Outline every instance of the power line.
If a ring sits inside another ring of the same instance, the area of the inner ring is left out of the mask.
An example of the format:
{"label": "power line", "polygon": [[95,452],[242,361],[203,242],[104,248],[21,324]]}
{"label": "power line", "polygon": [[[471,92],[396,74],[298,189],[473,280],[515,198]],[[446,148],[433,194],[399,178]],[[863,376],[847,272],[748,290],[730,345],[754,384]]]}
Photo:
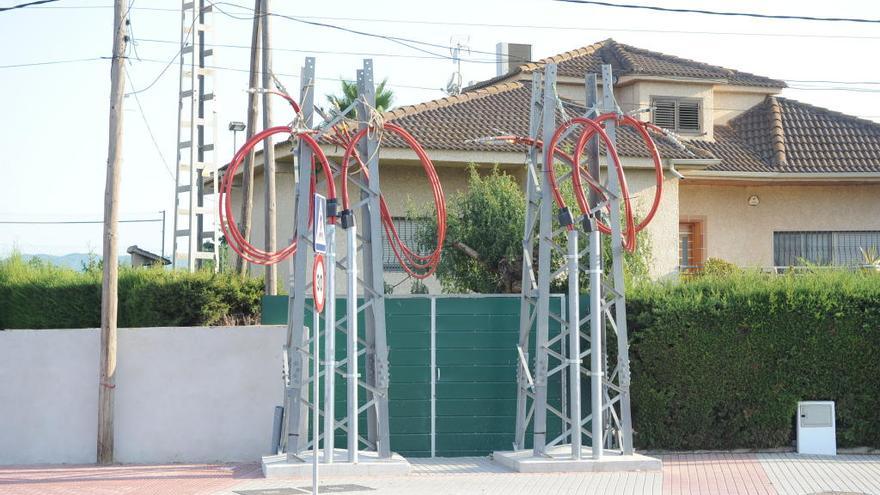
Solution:
{"label": "power line", "polygon": [[[419,59],[432,60],[441,59],[445,60],[449,57],[430,55],[413,55],[397,53],[377,52],[365,52],[343,51],[302,49],[279,47],[272,47],[269,51],[289,52],[313,54],[345,55],[396,58]],[[245,45],[213,43],[205,45],[210,47],[223,48],[248,49],[252,47]],[[179,41],[173,40],[147,39],[138,39],[139,42],[155,43],[162,44],[179,44]],[[471,62],[467,59],[462,59],[463,62]],[[488,62],[480,60],[479,62]]]}
{"label": "power line", "polygon": [[[880,89],[868,88],[830,87],[812,86],[790,86],[789,89],[810,91],[815,90],[866,93],[873,93],[880,92]],[[0,66],[0,69],[14,68],[104,60],[110,57],[94,57],[88,58],[40,62]],[[781,79],[786,82],[813,84],[875,85],[880,85],[880,81],[849,81]],[[388,85],[392,87],[433,91],[442,91],[442,88],[390,83]],[[206,66],[206,68],[239,72],[248,72],[248,69],[222,66]],[[159,77],[164,74],[177,55],[169,62],[161,60],[143,58],[137,61],[168,64]],[[377,54],[363,53],[364,56],[413,57],[404,55],[392,54]],[[338,82],[342,81],[349,82],[353,81],[340,78],[318,77],[319,80]],[[149,89],[157,83],[160,78],[156,78],[151,84],[136,93],[141,93]],[[299,78],[298,74],[280,73],[275,72],[276,75],[288,77]],[[158,40],[139,40],[145,42],[177,43],[177,42]],[[215,44],[211,46],[239,48],[239,45],[219,45]],[[300,52],[317,53],[308,50],[286,49],[280,49]],[[327,51],[328,54],[347,54],[344,52],[337,52]],[[133,95],[134,91],[126,95]]]}
{"label": "power line", "polygon": [[[73,6],[51,6],[33,7],[37,9],[49,9],[53,10],[60,9],[73,10],[102,9],[113,8],[113,5],[75,5]],[[176,8],[146,7],[134,7],[127,10],[155,11],[180,13],[180,9]]]}
{"label": "power line", "polygon": [[[298,49],[279,47],[272,47],[270,51],[294,52],[298,53],[317,54],[343,55],[385,57],[392,58],[427,59],[448,58],[423,55],[412,55],[392,53],[372,52],[353,52],[320,50]],[[880,81],[850,81],[828,80],[806,80],[781,78],[784,82],[792,83],[821,84],[880,85]],[[220,48],[251,49],[245,45],[223,44],[213,43],[205,46]],[[149,39],[138,39],[139,42],[166,44],[178,44],[179,41],[171,40]],[[692,79],[680,78],[684,80],[690,81]],[[461,61],[465,62],[468,60],[464,59]]]}
{"label": "power line", "polygon": [[743,12],[715,11],[695,9],[671,8],[645,5],[627,4],[623,4],[590,0],[555,0],[560,2],[584,4],[620,8],[648,10],[671,13],[689,13],[722,16],[731,16],[755,18],[779,20],[799,20],[814,21],[837,22],[872,23],[880,23],[880,19],[851,18],[829,17],[820,17],[793,15],[773,15]]}
{"label": "power line", "polygon": [[[86,221],[10,221],[0,220],[0,224],[34,225],[63,224],[103,224],[104,220]],[[162,222],[162,219],[134,219],[132,220],[119,220],[118,223],[139,223],[158,222]]]}
{"label": "power line", "polygon": [[[200,16],[193,16],[193,20],[177,52],[168,61],[156,77],[145,87],[139,90],[134,90],[128,95],[134,95],[145,92],[153,87],[163,76],[181,53],[183,52],[184,48],[189,41],[190,35],[194,32],[194,27]],[[132,5],[128,6],[130,10]]]}
{"label": "power line", "polygon": [[[133,96],[140,114],[155,150],[159,156],[162,163],[172,181],[176,180],[175,176],[167,162],[155,137],[138,96],[136,91],[128,94]],[[134,83],[129,73],[129,84],[134,91]]]}
{"label": "power line", "polygon": [[[831,34],[785,33],[714,31],[669,30],[653,29],[602,27],[590,27],[563,25],[551,25],[487,23],[452,21],[436,21],[417,19],[400,19],[378,18],[319,16],[296,16],[301,19],[315,19],[339,21],[389,23],[458,26],[488,28],[517,29],[567,30],[576,31],[620,32],[665,34],[705,35],[716,36],[743,36],[795,38],[840,39],[867,40],[878,40],[880,36],[835,35]],[[112,8],[112,5],[94,5],[92,6],[57,6],[35,7],[41,9],[99,9]],[[155,11],[175,13],[179,13],[180,9],[145,7],[134,7],[133,10]]]}
{"label": "power line", "polygon": [[[267,15],[273,16],[288,20],[318,27],[323,27],[346,32],[363,36],[387,40],[405,47],[445,59],[452,60],[453,56],[441,54],[422,48],[412,45],[419,45],[450,50],[455,48],[451,46],[401,37],[380,34],[357,30],[332,24],[314,21],[299,17],[281,14],[270,11]],[[216,6],[226,5],[242,9],[249,12],[253,12],[252,8],[228,2],[217,2],[212,4],[218,12],[234,19],[243,20],[249,20],[253,17],[242,17],[231,14]],[[495,52],[471,50],[474,53],[488,54],[495,56]],[[476,63],[496,63],[494,59],[490,61],[473,61]]]}
{"label": "power line", "polygon": [[[619,28],[609,27],[595,28],[579,26],[522,24],[487,23],[452,21],[436,21],[417,19],[396,19],[328,16],[296,16],[301,19],[316,19],[342,21],[392,23],[408,24],[439,25],[511,29],[539,29],[585,31],[650,33],[663,34],[683,34],[706,35],[774,37],[870,40],[880,39],[880,36],[869,36],[793,33],[762,33],[710,31],[668,30],[629,28]],[[92,5],[90,6],[57,6],[35,7],[41,9],[99,9],[112,8],[112,5]],[[156,11],[178,13],[180,9],[147,7],[135,7],[134,10]]]}
{"label": "power line", "polygon": [[59,1],[57,0],[38,0],[29,2],[16,5],[9,7],[4,7],[0,8],[0,12],[24,8],[36,5],[44,4]]}
{"label": "power line", "polygon": [[70,59],[35,62],[18,64],[0,65],[0,69],[18,68],[38,66],[84,62],[108,59],[108,57],[93,57],[91,58]]}
{"label": "power line", "polygon": [[[442,91],[442,89],[438,87],[437,88],[411,85],[388,83],[388,86],[400,88],[425,90],[434,91]],[[218,70],[224,70],[245,73],[250,71],[246,68],[241,68],[211,65],[206,65],[204,68]],[[356,81],[341,78],[323,77],[317,77],[314,79],[335,82],[354,82]],[[296,79],[301,78],[299,74],[274,72],[271,72],[277,76],[291,77]],[[163,63],[166,61],[160,60],[143,58],[139,61],[153,63]],[[262,71],[258,71],[258,74],[262,74]]]}

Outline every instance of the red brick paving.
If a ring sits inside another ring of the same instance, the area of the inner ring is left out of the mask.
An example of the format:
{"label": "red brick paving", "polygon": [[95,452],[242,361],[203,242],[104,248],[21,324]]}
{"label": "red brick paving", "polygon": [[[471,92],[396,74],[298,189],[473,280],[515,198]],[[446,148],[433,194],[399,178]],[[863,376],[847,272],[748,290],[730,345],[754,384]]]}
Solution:
{"label": "red brick paving", "polygon": [[662,455],[663,464],[663,494],[672,495],[776,495],[776,491],[756,455],[752,454],[733,454],[714,453],[708,454]]}
{"label": "red brick paving", "polygon": [[92,494],[96,495],[137,494],[166,495],[200,495],[228,489],[246,479],[262,478],[260,466],[255,464],[233,465],[202,465],[183,464],[175,465],[68,466],[64,465],[15,467],[0,467],[0,495],[69,495]]}

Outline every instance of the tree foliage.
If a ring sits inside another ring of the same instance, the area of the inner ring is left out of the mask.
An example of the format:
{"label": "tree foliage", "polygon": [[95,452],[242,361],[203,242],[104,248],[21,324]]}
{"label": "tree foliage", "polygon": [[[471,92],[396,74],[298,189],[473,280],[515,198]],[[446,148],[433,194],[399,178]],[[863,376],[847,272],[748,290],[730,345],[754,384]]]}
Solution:
{"label": "tree foliage", "polygon": [[[490,172],[481,174],[473,163],[469,169],[468,186],[465,191],[460,191],[448,202],[447,233],[446,244],[437,273],[444,292],[516,293],[521,290],[523,248],[522,243],[526,213],[524,193],[516,178],[494,167]],[[637,252],[625,256],[627,278],[631,281],[647,277],[650,263],[650,239],[643,233],[639,233]],[[424,228],[420,229],[420,243],[428,247],[435,242],[435,223],[427,214],[424,218]],[[611,255],[609,236],[603,236],[603,256],[606,272],[610,273]],[[569,205],[576,204],[569,185],[561,190]],[[568,280],[553,280],[552,291],[564,291]],[[554,252],[551,264],[554,270],[564,263],[564,257]],[[587,235],[580,235],[580,249],[585,249],[588,242]],[[588,278],[583,273],[580,279],[582,290],[588,287]],[[565,233],[559,233],[556,242],[565,246]],[[536,242],[532,259],[539,258]],[[554,231],[560,227],[554,218]]]}
{"label": "tree foliage", "polygon": [[[356,82],[341,80],[341,93],[338,95],[326,95],[328,102],[335,108],[340,111],[344,110],[357,100],[358,94],[358,90]],[[377,85],[376,90],[376,108],[379,112],[383,112],[391,108],[394,101],[394,95],[392,90],[387,87],[387,78]],[[345,116],[353,119],[356,113],[353,107]]]}

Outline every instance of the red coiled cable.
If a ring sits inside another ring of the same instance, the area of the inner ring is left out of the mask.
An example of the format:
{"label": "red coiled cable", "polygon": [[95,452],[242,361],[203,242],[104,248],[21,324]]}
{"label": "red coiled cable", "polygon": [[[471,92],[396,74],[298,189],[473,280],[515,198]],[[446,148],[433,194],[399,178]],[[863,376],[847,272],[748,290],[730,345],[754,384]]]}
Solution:
{"label": "red coiled cable", "polygon": [[[396,134],[416,153],[428,178],[432,189],[437,217],[437,242],[435,247],[430,253],[423,255],[416,253],[400,239],[384,198],[380,196],[380,212],[385,232],[388,237],[390,246],[404,271],[414,278],[421,279],[427,278],[435,272],[439,263],[447,227],[446,220],[447,216],[445,198],[435,167],[424,149],[411,134],[399,126],[385,122],[381,130]],[[341,173],[343,178],[341,185],[342,204],[344,210],[350,209],[348,190],[349,163],[353,158],[358,164],[365,180],[369,182],[368,170],[356,150],[357,143],[373,130],[365,127],[351,138],[341,138],[346,146],[343,156]]]}
{"label": "red coiled cable", "polygon": [[[255,247],[246,240],[236,225],[231,202],[231,188],[234,177],[243,160],[259,142],[275,134],[286,133],[294,135],[313,150],[312,163],[313,170],[316,158],[320,164],[326,178],[328,199],[336,199],[335,185],[331,168],[323,151],[313,137],[307,131],[297,131],[285,125],[264,130],[250,138],[235,154],[224,177],[220,191],[220,224],[230,248],[240,256],[252,263],[264,265],[275,264],[296,252],[297,244],[295,240],[288,246],[278,251],[268,252]],[[385,123],[382,130],[396,133],[416,153],[421,162],[431,184],[437,215],[437,245],[433,251],[425,255],[418,254],[403,242],[398,233],[384,198],[380,196],[380,206],[383,226],[395,256],[408,274],[419,279],[426,278],[435,272],[439,263],[446,232],[446,208],[445,199],[436,169],[424,149],[411,134],[394,124]],[[367,169],[354,149],[369,130],[365,128],[352,137],[336,127],[330,141],[345,147],[342,172],[343,209],[349,209],[348,186],[348,163],[353,158],[359,163],[365,179],[369,180]],[[267,91],[286,99],[296,113],[300,113],[300,107],[289,95],[275,91]],[[314,195],[316,187],[315,173],[311,175],[310,196]],[[309,217],[311,222],[313,204],[309,201]],[[327,218],[332,224],[336,218]]]}
{"label": "red coiled cable", "polygon": [[[317,142],[306,132],[295,132],[288,126],[278,126],[261,131],[253,136],[236,152],[224,176],[220,192],[220,224],[227,242],[231,249],[243,258],[252,263],[263,265],[268,265],[278,263],[292,254],[296,251],[297,245],[295,240],[285,248],[275,251],[264,251],[250,244],[241,233],[236,223],[232,207],[231,190],[236,172],[244,159],[259,142],[275,134],[293,134],[313,150],[313,155],[320,163],[326,178],[328,199],[336,199],[335,184],[332,179],[332,172],[326,157]],[[310,187],[312,196],[315,189],[314,180]],[[310,200],[310,219],[312,205]],[[290,98],[289,101],[297,108]]]}

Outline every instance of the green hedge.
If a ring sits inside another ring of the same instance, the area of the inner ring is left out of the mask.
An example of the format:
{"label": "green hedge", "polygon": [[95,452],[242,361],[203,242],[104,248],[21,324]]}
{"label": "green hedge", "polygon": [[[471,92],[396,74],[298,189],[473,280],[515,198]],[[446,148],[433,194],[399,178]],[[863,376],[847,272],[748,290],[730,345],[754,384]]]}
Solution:
{"label": "green hedge", "polygon": [[675,285],[653,284],[631,289],[628,300],[633,380],[631,392],[637,443],[641,448],[682,450],[695,449],[763,448],[789,446],[794,439],[794,419],[798,400],[836,400],[838,445],[880,447],[880,276],[876,274],[832,272],[773,277],[746,273],[723,278],[705,277]]}
{"label": "green hedge", "polygon": [[[257,323],[263,284],[262,279],[245,279],[229,274],[216,274],[207,271],[195,273],[173,272],[157,268],[137,268],[121,267],[119,273],[119,304],[118,327],[182,326]],[[33,261],[24,262],[19,255],[0,261],[0,329],[27,328],[92,328],[100,326],[101,285],[101,267],[94,267],[84,272]]]}

